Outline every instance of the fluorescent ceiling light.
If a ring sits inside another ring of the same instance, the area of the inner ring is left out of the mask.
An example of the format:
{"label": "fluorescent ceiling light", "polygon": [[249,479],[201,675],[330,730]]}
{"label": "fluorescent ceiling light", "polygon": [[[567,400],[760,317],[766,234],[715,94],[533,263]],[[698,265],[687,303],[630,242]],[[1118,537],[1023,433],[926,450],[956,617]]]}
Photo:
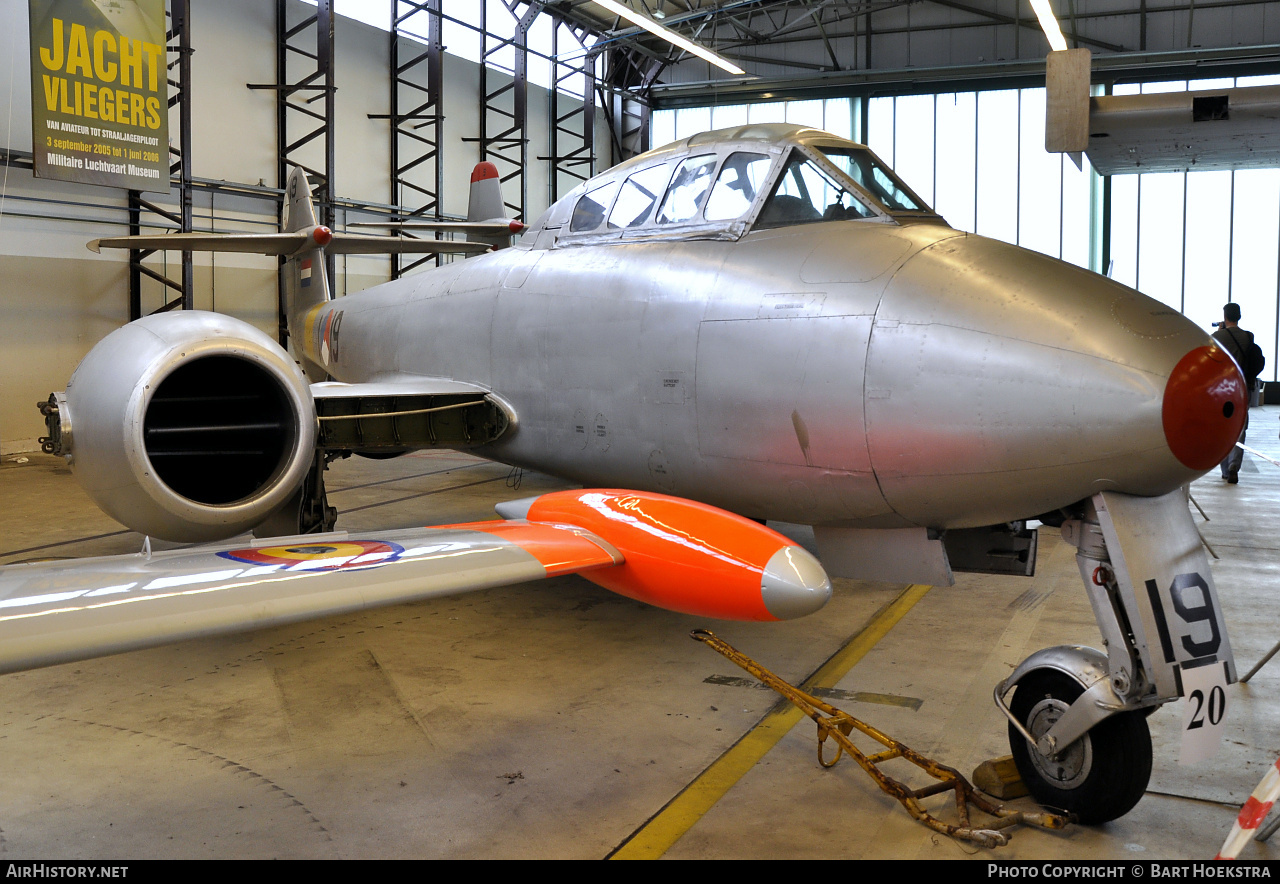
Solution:
{"label": "fluorescent ceiling light", "polygon": [[648,32],[665,40],[689,53],[693,54],[732,74],[743,75],[745,71],[712,51],[687,39],[647,17],[614,0],[593,0],[596,4],[638,26]]}
{"label": "fluorescent ceiling light", "polygon": [[1063,51],[1068,48],[1050,4],[1050,0],[1030,0],[1034,10],[1052,50],[1057,51]]}

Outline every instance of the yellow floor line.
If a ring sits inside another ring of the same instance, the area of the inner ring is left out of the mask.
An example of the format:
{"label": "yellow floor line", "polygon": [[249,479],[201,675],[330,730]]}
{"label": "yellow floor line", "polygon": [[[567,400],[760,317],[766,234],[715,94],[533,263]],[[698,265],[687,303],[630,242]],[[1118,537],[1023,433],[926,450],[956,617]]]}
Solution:
{"label": "yellow floor line", "polygon": [[[730,748],[607,858],[614,859],[655,859],[661,857],[793,728],[804,716],[797,707],[781,699],[779,704],[755,727]],[[833,687],[932,587],[925,585],[910,585],[875,615],[870,622],[800,685],[805,691]]]}

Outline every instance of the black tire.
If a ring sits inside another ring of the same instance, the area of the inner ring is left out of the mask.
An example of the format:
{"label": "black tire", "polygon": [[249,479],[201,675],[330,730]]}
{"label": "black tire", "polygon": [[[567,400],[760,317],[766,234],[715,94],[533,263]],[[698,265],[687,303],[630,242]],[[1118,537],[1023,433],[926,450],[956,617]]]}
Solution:
{"label": "black tire", "polygon": [[[1152,767],[1152,744],[1145,716],[1140,710],[1110,716],[1053,759],[1043,758],[1011,723],[1008,728],[1011,751],[1018,770],[1031,795],[1045,807],[1073,812],[1081,824],[1102,824],[1121,817],[1135,806],[1146,790]],[[1019,681],[1010,708],[1015,717],[1037,738],[1049,728],[1085,689],[1072,678],[1054,670],[1036,670]]]}

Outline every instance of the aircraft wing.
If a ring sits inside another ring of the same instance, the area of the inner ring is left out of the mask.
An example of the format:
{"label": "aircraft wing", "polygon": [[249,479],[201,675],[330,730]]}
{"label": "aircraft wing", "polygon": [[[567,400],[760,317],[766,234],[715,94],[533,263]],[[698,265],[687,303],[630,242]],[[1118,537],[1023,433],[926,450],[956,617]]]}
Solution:
{"label": "aircraft wing", "polygon": [[[387,377],[363,383],[323,382],[310,385],[321,429],[320,443],[323,448],[368,451],[401,452],[408,448],[447,447],[466,448],[496,440],[516,424],[516,414],[509,404],[482,386],[448,379],[405,375]],[[322,363],[326,358],[325,323],[320,323],[307,341],[308,353],[315,352]],[[327,339],[330,346],[336,337],[331,330]]]}
{"label": "aircraft wing", "polygon": [[320,247],[333,254],[444,253],[462,253],[471,254],[489,251],[489,245],[480,243],[331,232],[325,226],[312,229],[281,233],[247,234],[179,233],[102,238],[89,241],[88,248],[96,253],[103,248],[120,249],[206,251],[275,255],[287,257]]}
{"label": "aircraft wing", "polygon": [[432,598],[619,564],[622,556],[599,539],[573,530],[530,523],[494,521],[474,525],[381,532],[376,535],[308,535],[139,554],[10,566],[0,569],[0,672],[10,672],[213,635],[250,630],[378,606]]}
{"label": "aircraft wing", "polygon": [[310,385],[314,399],[356,399],[364,397],[391,397],[472,394],[482,398],[491,392],[487,388],[474,384],[451,379],[411,375],[396,375],[367,382],[351,383],[334,381],[318,382]]}
{"label": "aircraft wing", "polygon": [[377,532],[366,535],[331,534],[245,540],[153,552],[149,543],[137,554],[0,567],[0,674],[191,639],[275,626],[308,619],[574,573],[612,572],[601,586],[670,609],[740,620],[778,620],[810,613],[830,598],[830,584],[818,563],[788,539],[741,517],[682,499],[631,492],[590,490],[551,493],[516,503],[526,518]]}

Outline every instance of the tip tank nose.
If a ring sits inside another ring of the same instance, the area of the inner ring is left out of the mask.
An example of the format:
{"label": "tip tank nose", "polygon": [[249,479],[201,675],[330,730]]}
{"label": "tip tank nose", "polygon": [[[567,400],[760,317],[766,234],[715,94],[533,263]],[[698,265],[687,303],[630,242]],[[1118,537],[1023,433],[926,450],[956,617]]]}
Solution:
{"label": "tip tank nose", "polygon": [[815,612],[824,606],[832,595],[831,583],[824,569],[815,557],[799,546],[784,546],[776,551],[768,561],[761,578],[761,595],[768,612],[780,620],[795,619]]}
{"label": "tip tank nose", "polygon": [[1232,358],[1218,346],[1204,345],[1191,350],[1177,363],[1166,384],[1162,409],[1163,430],[1170,450],[1183,465],[1196,470],[1207,471],[1222,461],[1237,441],[1243,428],[1248,405],[1248,394],[1243,376]]}

